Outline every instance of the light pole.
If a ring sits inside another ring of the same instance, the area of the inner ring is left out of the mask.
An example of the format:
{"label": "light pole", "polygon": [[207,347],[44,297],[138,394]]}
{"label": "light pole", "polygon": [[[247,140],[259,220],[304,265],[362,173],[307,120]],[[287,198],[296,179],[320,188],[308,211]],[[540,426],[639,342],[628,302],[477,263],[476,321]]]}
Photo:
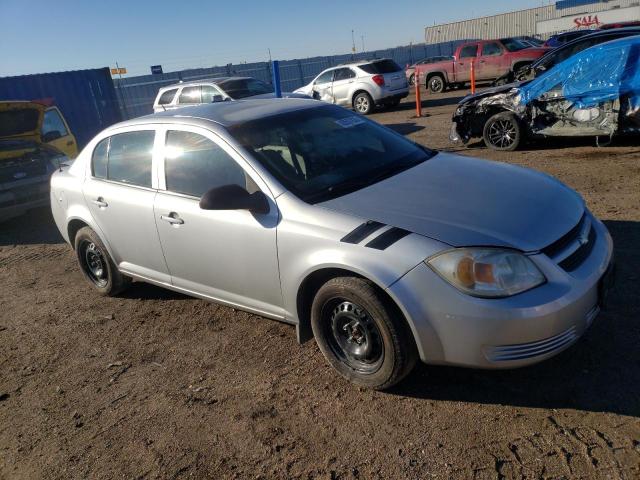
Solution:
{"label": "light pole", "polygon": [[365,51],[364,36],[365,35],[361,35],[362,47],[362,52],[364,52]]}
{"label": "light pole", "polygon": [[351,32],[352,38],[352,53],[354,53],[354,55],[356,51],[355,42],[354,31],[352,28]]}

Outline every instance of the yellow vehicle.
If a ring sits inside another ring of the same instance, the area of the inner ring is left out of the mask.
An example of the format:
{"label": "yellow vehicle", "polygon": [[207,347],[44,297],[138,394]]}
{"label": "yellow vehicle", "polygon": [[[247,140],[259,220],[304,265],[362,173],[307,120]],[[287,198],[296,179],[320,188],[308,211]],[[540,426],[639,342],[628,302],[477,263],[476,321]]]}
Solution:
{"label": "yellow vehicle", "polygon": [[31,209],[48,205],[50,194],[50,178],[52,173],[77,155],[78,151],[76,140],[70,131],[67,123],[58,108],[44,102],[14,101],[2,101],[0,105],[0,222],[20,215]]}
{"label": "yellow vehicle", "polygon": [[78,153],[77,141],[71,132],[64,117],[58,108],[47,101],[0,101],[0,140],[13,139],[28,140],[49,145],[70,158],[75,158]]}

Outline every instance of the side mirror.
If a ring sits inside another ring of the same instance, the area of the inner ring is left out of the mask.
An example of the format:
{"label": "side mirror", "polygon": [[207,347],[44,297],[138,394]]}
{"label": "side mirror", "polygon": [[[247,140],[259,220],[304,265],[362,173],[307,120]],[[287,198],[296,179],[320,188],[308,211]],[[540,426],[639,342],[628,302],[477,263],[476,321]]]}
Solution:
{"label": "side mirror", "polygon": [[232,184],[214,188],[204,193],[200,200],[199,205],[202,210],[247,210],[253,213],[260,214],[266,214],[270,210],[267,198],[261,191],[250,193],[242,187],[236,184]]}
{"label": "side mirror", "polygon": [[46,133],[42,136],[43,142],[48,143],[58,139],[62,137],[61,133],[57,130],[53,130]]}
{"label": "side mirror", "polygon": [[213,95],[212,102],[213,103],[223,102],[224,101],[224,97],[222,95],[216,94],[217,95]]}

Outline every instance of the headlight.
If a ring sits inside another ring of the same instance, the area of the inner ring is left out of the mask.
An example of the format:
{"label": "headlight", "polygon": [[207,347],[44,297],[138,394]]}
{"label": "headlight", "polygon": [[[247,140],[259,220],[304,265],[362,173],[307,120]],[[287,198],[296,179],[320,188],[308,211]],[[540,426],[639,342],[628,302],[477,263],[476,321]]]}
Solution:
{"label": "headlight", "polygon": [[448,282],[463,292],[474,296],[491,298],[511,296],[533,288],[545,282],[545,277],[530,259],[524,255],[512,250],[489,248],[460,248],[445,252],[427,260],[427,264]]}
{"label": "headlight", "polygon": [[456,109],[454,117],[455,116],[462,116],[464,113],[465,108],[464,106],[460,106]]}

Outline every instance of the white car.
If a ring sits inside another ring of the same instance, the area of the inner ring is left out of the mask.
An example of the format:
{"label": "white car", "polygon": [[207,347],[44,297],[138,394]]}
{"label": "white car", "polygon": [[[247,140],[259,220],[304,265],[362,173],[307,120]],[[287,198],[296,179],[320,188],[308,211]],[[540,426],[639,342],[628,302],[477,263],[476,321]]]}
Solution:
{"label": "white car", "polygon": [[309,84],[293,92],[308,95],[316,99],[340,105],[354,108],[357,112],[365,115],[371,113],[377,105],[397,106],[409,93],[409,88],[405,73],[397,63],[390,59],[379,59],[375,60],[366,60],[343,65],[324,70]]}

